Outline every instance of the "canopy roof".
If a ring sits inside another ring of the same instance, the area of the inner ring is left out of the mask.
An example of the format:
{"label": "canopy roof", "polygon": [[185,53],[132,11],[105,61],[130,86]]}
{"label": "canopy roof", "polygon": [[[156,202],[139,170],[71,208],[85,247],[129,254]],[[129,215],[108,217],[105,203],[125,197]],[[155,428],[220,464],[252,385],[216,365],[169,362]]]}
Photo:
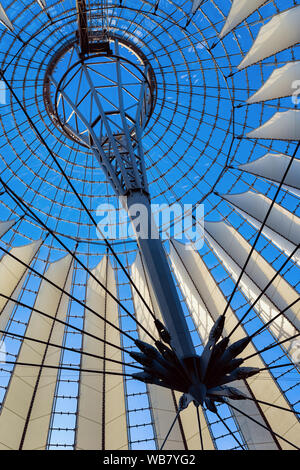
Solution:
{"label": "canopy roof", "polygon": [[[248,397],[242,404],[231,400],[216,407],[218,415],[207,408],[199,411],[204,449],[290,449],[300,447],[298,385],[299,279],[299,112],[295,107],[299,61],[299,8],[293,0],[277,1],[212,0],[188,2],[131,2],[125,0],[121,3],[85,1],[90,36],[105,26],[111,37],[122,37],[128,69],[128,96],[134,101],[134,81],[129,76],[140,59],[153,70],[154,108],[142,138],[145,167],[152,199],[154,216],[162,209],[161,235],[197,354],[203,351],[214,323],[225,314],[223,337],[230,336],[230,345],[248,336],[252,339],[244,353],[245,365],[262,370],[258,375],[236,382],[237,389]],[[71,0],[32,0],[25,2],[2,0],[0,6],[1,113],[0,128],[0,352],[5,341],[6,361],[0,372],[0,448],[5,449],[161,449],[200,449],[201,443],[197,417],[193,403],[181,413],[165,443],[165,439],[177,412],[181,393],[131,378],[144,367],[129,354],[137,351],[136,338],[153,345],[159,336],[153,320],[163,317],[135,239],[123,230],[129,225],[105,173],[88,147],[63,130],[47,103],[46,91],[53,64],[64,64],[68,72],[79,57],[71,53],[78,47],[78,2]],[[169,204],[177,203],[173,213],[189,215],[192,207],[205,204],[205,230],[202,247],[194,246],[195,218],[185,217],[184,236],[175,239],[176,219],[168,219]],[[117,97],[120,90],[115,75],[102,72],[101,83]],[[112,103],[107,101],[107,109],[112,112]]]}

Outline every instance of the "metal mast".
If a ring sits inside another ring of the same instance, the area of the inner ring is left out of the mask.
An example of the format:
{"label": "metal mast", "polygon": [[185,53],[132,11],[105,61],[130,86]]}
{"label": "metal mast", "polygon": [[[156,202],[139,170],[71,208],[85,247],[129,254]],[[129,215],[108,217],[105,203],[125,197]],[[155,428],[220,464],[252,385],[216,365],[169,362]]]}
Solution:
{"label": "metal mast", "polygon": [[[45,87],[48,91],[48,105],[59,126],[70,136],[90,149],[99,162],[116,195],[120,198],[130,217],[151,283],[166,326],[171,336],[171,343],[179,358],[196,356],[195,351],[164,249],[153,219],[142,142],[143,131],[150,118],[155,100],[155,78],[154,73],[146,57],[133,43],[110,34],[104,5],[94,13],[88,10],[85,0],[77,0],[78,29],[76,41],[58,53],[49,66]],[[68,68],[62,76],[58,74],[57,62],[66,54],[70,57]],[[138,227],[135,221],[137,206],[141,208],[147,224],[147,229]],[[103,84],[103,76],[111,82],[111,86]],[[50,93],[55,94],[55,104],[51,103]],[[130,88],[126,82],[130,76],[133,83]],[[135,60],[129,60],[129,53],[134,55]],[[105,76],[104,68],[110,69]]]}

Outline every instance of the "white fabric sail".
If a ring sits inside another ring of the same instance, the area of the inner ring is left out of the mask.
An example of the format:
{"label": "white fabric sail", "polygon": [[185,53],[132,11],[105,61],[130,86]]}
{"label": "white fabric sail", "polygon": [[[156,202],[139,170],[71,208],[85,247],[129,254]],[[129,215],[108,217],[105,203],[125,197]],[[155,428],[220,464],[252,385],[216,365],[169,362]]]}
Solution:
{"label": "white fabric sail", "polygon": [[[239,169],[260,177],[265,178],[273,182],[280,184],[285,173],[290,163],[291,157],[283,154],[275,154],[269,153],[264,156],[254,161],[239,166]],[[300,197],[300,160],[294,159],[291,165],[290,169],[285,178],[283,188],[299,197]]]}
{"label": "white fabric sail", "polygon": [[300,19],[300,6],[296,6],[273,17],[266,25],[262,26],[256,39],[250,50],[238,67],[239,70],[243,69],[292,46],[296,45],[300,40],[300,31],[299,27]]}
{"label": "white fabric sail", "polygon": [[[44,344],[30,341],[25,339],[22,343],[17,361],[21,363],[35,364],[35,366],[16,365],[13,372],[0,415],[0,449],[45,449],[46,445],[58,371],[53,371],[43,367],[44,364],[58,366],[60,356],[60,349],[48,346]],[[60,345],[63,339],[64,325],[55,323],[54,319],[58,318],[64,321],[66,317],[69,298],[58,289],[49,284],[46,280],[42,280],[35,302],[34,307],[52,316],[53,320],[43,317],[39,313],[32,311],[25,335],[29,338],[36,338],[46,342],[50,342]],[[72,257],[69,255],[50,265],[45,275],[50,280],[66,290],[70,289],[72,277]]]}
{"label": "white fabric sail", "polygon": [[15,30],[5,11],[3,7],[0,2],[0,23],[2,23],[5,27],[11,31]]}
{"label": "white fabric sail", "polygon": [[[10,253],[12,256],[5,254],[0,261],[0,293],[14,300],[8,300],[5,298],[0,296],[0,330],[4,331],[11,316],[11,314],[16,304],[12,301],[18,299],[27,274],[27,269],[25,265],[30,265],[34,257],[41,245],[42,241],[40,240],[24,246],[16,247],[11,249]],[[4,335],[0,332],[0,338]]]}
{"label": "white fabric sail", "polygon": [[249,104],[291,96],[295,92],[295,88],[294,84],[300,80],[300,61],[296,61],[294,62],[290,62],[284,66],[280,68],[274,70],[268,79],[261,88],[248,99],[247,102]]}
{"label": "white fabric sail", "polygon": [[7,221],[1,221],[0,224],[0,238],[8,231],[13,227],[16,222],[15,220],[11,220]]}
{"label": "white fabric sail", "polygon": [[[148,385],[148,389],[157,441],[158,448],[160,448],[175,417],[176,413],[175,398],[178,404],[181,395],[155,385]],[[197,419],[194,407],[191,405],[180,414],[180,418],[183,431],[183,436],[178,421],[176,423],[165,445],[165,450],[184,450],[186,443],[189,450],[199,449],[200,444]],[[151,308],[157,318],[161,319],[161,315],[148,277],[145,272],[142,260],[140,254],[138,254],[131,270],[132,278],[147,303]],[[152,317],[134,288],[132,292],[137,320],[155,337],[157,337],[157,332]],[[214,449],[214,445],[208,429],[207,425],[203,425],[203,440],[205,449]],[[140,339],[151,343],[151,338],[140,328],[139,333]],[[206,419],[200,409],[201,422],[205,423]]]}
{"label": "white fabric sail", "polygon": [[[238,278],[251,248],[250,244],[231,226],[223,222],[206,222],[206,236],[207,240],[234,280]],[[286,308],[298,299],[298,294],[282,276],[278,275],[275,280],[256,304],[255,309],[261,318],[265,323],[274,318],[280,312]],[[254,302],[275,275],[276,271],[255,249],[248,263],[243,276],[239,284],[240,288],[251,305]],[[277,319],[270,324],[269,328],[275,338],[279,340],[290,338],[298,332],[300,327],[300,304],[296,304],[288,309]],[[291,342],[287,341],[282,347],[288,351],[291,346]]]}
{"label": "white fabric sail", "polygon": [[279,112],[274,115],[270,120],[260,127],[247,134],[247,137],[250,138],[284,140],[292,141],[300,139],[300,111],[296,110],[289,110],[285,112]]}
{"label": "white fabric sail", "polygon": [[[224,312],[226,301],[222,292],[198,252],[192,249],[186,249],[185,245],[177,241],[171,240],[170,258],[182,291],[186,298],[186,302],[192,306],[191,313],[195,316],[204,314],[214,321]],[[269,371],[265,371],[247,381],[253,397],[291,409]],[[247,442],[250,450],[276,449],[277,447],[271,434],[239,413],[235,413],[243,435]],[[299,432],[299,422],[294,414],[286,412],[284,417],[279,409],[261,405],[261,409],[273,431],[280,433],[282,424],[284,429],[284,437],[289,438],[292,442],[296,442],[296,436]],[[266,424],[261,415],[259,410],[252,401],[243,401],[242,410],[263,424]],[[229,306],[226,316],[224,336],[228,334],[237,323],[238,318]],[[264,368],[265,365],[259,355],[257,355],[243,365],[252,367]],[[233,343],[246,336],[244,328],[240,325],[230,338]],[[257,351],[251,342],[245,351],[245,355],[252,354]],[[235,386],[241,387],[245,393],[249,393],[247,386],[243,387],[240,380]],[[281,441],[282,448],[290,448],[287,444]],[[203,322],[203,319],[196,319],[196,324]],[[205,312],[202,310],[205,305]]]}
{"label": "white fabric sail", "polygon": [[[128,442],[123,377],[116,375],[93,374],[86,372],[80,372],[80,388],[77,423],[76,440],[76,449],[81,450],[124,450],[128,449]],[[87,282],[86,305],[115,325],[119,325],[118,305],[91,276]],[[117,346],[121,346],[120,333],[114,328],[106,323],[89,310],[85,309],[84,330]],[[122,352],[115,348],[84,334],[83,341],[83,351],[114,360],[122,361]],[[112,266],[108,257],[103,257],[101,261],[96,268],[92,270],[93,275],[115,296],[117,296],[116,282]],[[123,372],[122,365],[88,356],[83,354],[81,361],[81,368],[102,371],[108,370],[119,373]]]}
{"label": "white fabric sail", "polygon": [[231,31],[250,15],[257,9],[264,4],[268,0],[233,0],[233,2],[229,14],[227,18],[224,26],[219,36],[221,39]]}
{"label": "white fabric sail", "polygon": [[[263,234],[289,256],[295,250],[299,243],[300,239],[300,219],[295,215],[276,203],[275,203],[268,217],[265,225],[263,229]],[[272,202],[270,199],[262,194],[250,191],[242,194],[235,194],[221,195],[225,200],[237,208],[237,209],[255,228],[259,229],[264,220]],[[293,256],[294,261],[300,262],[300,250]]]}

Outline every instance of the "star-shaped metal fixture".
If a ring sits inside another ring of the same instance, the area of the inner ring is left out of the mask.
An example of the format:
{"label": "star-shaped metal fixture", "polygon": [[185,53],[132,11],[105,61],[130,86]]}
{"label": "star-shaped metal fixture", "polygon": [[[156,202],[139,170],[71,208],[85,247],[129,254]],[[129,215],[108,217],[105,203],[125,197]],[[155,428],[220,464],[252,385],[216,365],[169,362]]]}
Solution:
{"label": "star-shaped metal fixture", "polygon": [[211,411],[217,413],[216,402],[224,403],[227,399],[242,400],[249,398],[244,393],[229,384],[238,380],[246,379],[259,373],[260,369],[251,367],[241,367],[243,359],[238,357],[250,343],[251,338],[246,337],[230,345],[227,337],[220,339],[223,332],[225,317],[220,316],[210,331],[207,343],[201,355],[181,359],[170,346],[171,342],[170,334],[159,320],[154,321],[162,341],[156,341],[154,346],[139,340],[134,342],[141,352],[130,352],[131,357],[144,367],[144,372],[133,374],[134,378],[147,384],[154,384],[186,394],[181,400],[180,406],[183,410],[192,400],[196,406],[205,406]]}

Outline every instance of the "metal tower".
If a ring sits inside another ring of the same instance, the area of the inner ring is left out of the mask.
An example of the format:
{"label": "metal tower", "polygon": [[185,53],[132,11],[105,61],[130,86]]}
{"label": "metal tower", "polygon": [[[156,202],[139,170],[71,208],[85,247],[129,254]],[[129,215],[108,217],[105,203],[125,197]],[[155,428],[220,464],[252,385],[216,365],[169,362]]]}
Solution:
{"label": "metal tower", "polygon": [[[299,347],[299,250],[300,141],[299,81],[300,6],[297,0],[222,0],[101,0],[0,0],[0,449],[95,449],[100,450],[299,449]],[[167,207],[161,219],[172,205],[205,205],[204,247],[186,243],[195,226],[195,218],[181,240],[170,237],[166,243],[160,233],[172,234],[173,220],[156,229],[150,203]],[[116,239],[101,230],[97,208],[108,205],[109,227],[120,229]],[[131,234],[122,237],[123,219],[114,218],[119,211],[129,215]]]}

